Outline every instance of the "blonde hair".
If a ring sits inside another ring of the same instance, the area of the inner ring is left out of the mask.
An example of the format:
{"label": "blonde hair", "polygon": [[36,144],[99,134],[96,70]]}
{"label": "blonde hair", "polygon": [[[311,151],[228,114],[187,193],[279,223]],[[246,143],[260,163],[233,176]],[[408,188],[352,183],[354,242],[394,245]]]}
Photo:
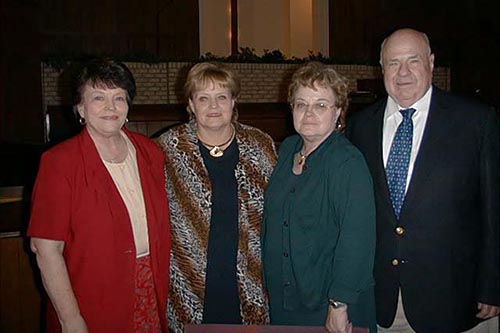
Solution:
{"label": "blonde hair", "polygon": [[[241,88],[239,77],[230,69],[221,63],[211,62],[202,62],[194,65],[189,72],[184,87],[185,97],[190,100],[195,92],[206,88],[211,84],[217,84],[229,90],[233,99],[236,100],[239,96]],[[233,122],[237,120],[237,110],[235,105],[233,112]],[[188,104],[187,110],[191,117],[193,116],[193,112]]]}

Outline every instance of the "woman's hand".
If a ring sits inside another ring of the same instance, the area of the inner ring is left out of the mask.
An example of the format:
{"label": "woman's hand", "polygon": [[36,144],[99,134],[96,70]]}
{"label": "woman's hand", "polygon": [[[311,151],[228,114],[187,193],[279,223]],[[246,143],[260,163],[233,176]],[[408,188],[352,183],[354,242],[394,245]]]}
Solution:
{"label": "woman's hand", "polygon": [[62,333],[88,333],[89,331],[85,322],[83,318],[80,315],[74,318],[74,319],[63,322],[61,322]]}
{"label": "woman's hand", "polygon": [[328,309],[328,313],[325,325],[325,327],[329,333],[352,333],[352,323],[350,323],[348,317],[347,306],[340,308],[336,309],[329,305]]}

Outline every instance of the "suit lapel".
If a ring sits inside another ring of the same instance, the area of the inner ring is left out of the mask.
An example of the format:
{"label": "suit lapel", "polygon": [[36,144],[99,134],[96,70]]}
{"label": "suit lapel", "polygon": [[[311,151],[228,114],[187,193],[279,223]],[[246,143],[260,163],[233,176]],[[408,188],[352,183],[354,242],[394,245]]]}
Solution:
{"label": "suit lapel", "polygon": [[434,87],[428,116],[419,150],[418,152],[409,186],[401,213],[401,220],[407,214],[411,214],[410,212],[418,209],[418,200],[421,195],[424,195],[424,189],[429,179],[436,162],[441,158],[443,144],[443,140],[446,141],[450,134],[450,124],[447,115],[449,111],[449,107],[444,100],[442,91]]}
{"label": "suit lapel", "polygon": [[378,205],[381,209],[380,211],[388,212],[388,216],[385,216],[384,220],[390,220],[394,225],[397,223],[390,198],[386,175],[383,160],[383,150],[382,152],[383,137],[384,113],[385,115],[386,102],[384,103],[380,103],[373,111],[369,120],[369,124],[366,128],[366,137],[370,142],[366,145],[365,156],[368,163],[371,167],[374,184],[377,193],[379,194],[377,200],[379,201]]}

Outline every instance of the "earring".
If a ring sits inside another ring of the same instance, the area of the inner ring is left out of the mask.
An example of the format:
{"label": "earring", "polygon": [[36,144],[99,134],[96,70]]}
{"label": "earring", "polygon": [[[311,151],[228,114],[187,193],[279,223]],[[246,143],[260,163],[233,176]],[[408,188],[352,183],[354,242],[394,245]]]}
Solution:
{"label": "earring", "polygon": [[81,117],[80,116],[79,121],[80,125],[84,126],[86,123],[86,122],[85,118]]}
{"label": "earring", "polygon": [[126,118],[125,119],[125,123],[128,123],[129,121],[128,117]]}

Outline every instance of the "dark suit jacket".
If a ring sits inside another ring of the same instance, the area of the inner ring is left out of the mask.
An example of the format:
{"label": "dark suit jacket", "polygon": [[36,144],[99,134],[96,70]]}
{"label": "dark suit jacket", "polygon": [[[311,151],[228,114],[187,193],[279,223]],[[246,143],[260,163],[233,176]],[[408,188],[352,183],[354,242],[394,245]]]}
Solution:
{"label": "dark suit jacket", "polygon": [[[405,313],[410,324],[418,332],[432,333],[461,332],[474,326],[478,322],[475,318],[477,302],[500,306],[500,121],[498,116],[489,108],[444,92],[434,87],[426,126],[399,221],[395,217],[388,192],[382,154],[382,131],[386,100],[379,102],[364,110],[354,114],[348,121],[347,136],[364,154],[373,176],[376,196],[377,214],[377,245],[375,265],[377,312],[378,325],[389,328],[395,316],[398,292],[401,287]],[[398,226],[405,228],[402,236],[395,231]],[[399,264],[393,265],[393,259],[398,259]]]}

